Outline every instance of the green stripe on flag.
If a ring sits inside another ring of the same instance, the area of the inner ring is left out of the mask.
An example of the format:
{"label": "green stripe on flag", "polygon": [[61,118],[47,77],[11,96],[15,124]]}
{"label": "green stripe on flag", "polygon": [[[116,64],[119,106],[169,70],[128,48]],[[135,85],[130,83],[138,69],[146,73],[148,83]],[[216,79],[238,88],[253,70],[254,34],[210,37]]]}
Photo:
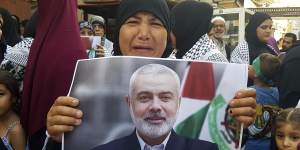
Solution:
{"label": "green stripe on flag", "polygon": [[226,102],[222,95],[218,95],[220,96],[215,97],[211,103],[211,109],[209,113],[208,112],[209,128],[209,132],[212,139],[214,143],[217,143],[220,150],[230,150],[230,149],[226,143],[223,137],[222,137],[218,128],[218,123],[217,118],[219,109],[226,105]]}
{"label": "green stripe on flag", "polygon": [[209,108],[209,104],[208,104],[201,109],[196,112],[176,126],[175,130],[177,134],[194,139],[198,139],[207,113]]}

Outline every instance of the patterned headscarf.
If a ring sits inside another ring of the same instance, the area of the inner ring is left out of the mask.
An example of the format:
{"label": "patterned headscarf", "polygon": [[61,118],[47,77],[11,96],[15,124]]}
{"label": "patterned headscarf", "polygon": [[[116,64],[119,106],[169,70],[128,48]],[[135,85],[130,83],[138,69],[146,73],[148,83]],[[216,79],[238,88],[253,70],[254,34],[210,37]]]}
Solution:
{"label": "patterned headscarf", "polygon": [[86,28],[92,30],[92,24],[91,26],[90,22],[86,21],[81,21],[80,20],[79,25],[80,30],[84,28]]}

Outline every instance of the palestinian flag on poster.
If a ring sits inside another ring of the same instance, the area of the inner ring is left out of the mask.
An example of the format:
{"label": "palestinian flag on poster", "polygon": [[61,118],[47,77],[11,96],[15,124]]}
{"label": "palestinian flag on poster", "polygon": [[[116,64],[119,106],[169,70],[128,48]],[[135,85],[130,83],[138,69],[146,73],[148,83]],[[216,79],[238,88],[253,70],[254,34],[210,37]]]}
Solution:
{"label": "palestinian flag on poster", "polygon": [[234,95],[237,90],[240,89],[246,88],[247,80],[247,66],[238,64],[216,64],[201,62],[192,62],[186,71],[182,86],[182,99],[177,121],[175,124],[175,131],[180,135],[195,139],[200,139],[217,143],[220,150],[229,150],[236,149],[238,145],[236,137],[236,131],[230,127],[233,127],[227,124],[231,118],[227,114],[227,103]]}

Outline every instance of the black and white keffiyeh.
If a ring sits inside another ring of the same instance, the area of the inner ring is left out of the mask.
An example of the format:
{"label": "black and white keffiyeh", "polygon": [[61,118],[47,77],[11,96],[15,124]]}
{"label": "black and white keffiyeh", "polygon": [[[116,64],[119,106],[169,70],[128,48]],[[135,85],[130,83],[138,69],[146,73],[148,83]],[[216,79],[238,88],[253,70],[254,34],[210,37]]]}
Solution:
{"label": "black and white keffiyeh", "polygon": [[226,47],[225,49],[226,45],[224,41],[222,40],[224,39],[218,39],[213,36],[211,37],[210,37],[215,45],[216,45],[219,51],[227,58]]}
{"label": "black and white keffiyeh", "polygon": [[21,84],[22,82],[24,77],[26,64],[27,64],[28,57],[31,45],[33,41],[33,38],[25,38],[20,42],[18,43],[14,46],[7,49],[7,53],[5,55],[4,59],[1,63],[0,68],[4,70],[9,71]]}
{"label": "black and white keffiyeh", "polygon": [[[239,43],[237,47],[232,51],[230,61],[232,63],[247,64],[251,64],[250,60],[249,45],[247,42],[248,41],[244,41],[240,43]],[[269,53],[275,55],[276,55],[276,51],[269,45],[267,43],[265,47],[269,49],[263,49],[263,47],[259,54],[264,53]]]}
{"label": "black and white keffiyeh", "polygon": [[230,61],[232,63],[246,64],[250,64],[249,51],[248,43],[246,41],[242,41],[244,42],[239,43],[236,48],[232,51]]}
{"label": "black and white keffiyeh", "polygon": [[260,40],[257,35],[257,29],[264,21],[268,20],[272,20],[270,16],[268,14],[260,12],[256,12],[251,18],[245,29],[245,41],[241,42],[232,52],[230,62],[234,63],[251,64],[252,64],[253,60],[261,54],[264,53],[269,53],[275,55],[277,55],[276,51],[264,41]]}
{"label": "black and white keffiyeh", "polygon": [[202,60],[214,62],[228,62],[225,56],[218,50],[216,46],[212,41],[207,34],[204,34],[193,46],[188,52],[187,51],[183,57],[183,59],[190,60]]}

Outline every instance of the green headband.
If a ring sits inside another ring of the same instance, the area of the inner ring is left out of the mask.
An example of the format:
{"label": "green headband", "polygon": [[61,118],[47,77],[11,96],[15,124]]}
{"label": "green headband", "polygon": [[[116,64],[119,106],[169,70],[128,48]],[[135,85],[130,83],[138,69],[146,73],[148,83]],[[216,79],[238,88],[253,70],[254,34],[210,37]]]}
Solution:
{"label": "green headband", "polygon": [[259,56],[253,61],[252,65],[256,73],[256,78],[257,78],[269,85],[272,86],[274,85],[274,82],[270,79],[266,78],[262,73],[261,68],[261,63],[260,56]]}

